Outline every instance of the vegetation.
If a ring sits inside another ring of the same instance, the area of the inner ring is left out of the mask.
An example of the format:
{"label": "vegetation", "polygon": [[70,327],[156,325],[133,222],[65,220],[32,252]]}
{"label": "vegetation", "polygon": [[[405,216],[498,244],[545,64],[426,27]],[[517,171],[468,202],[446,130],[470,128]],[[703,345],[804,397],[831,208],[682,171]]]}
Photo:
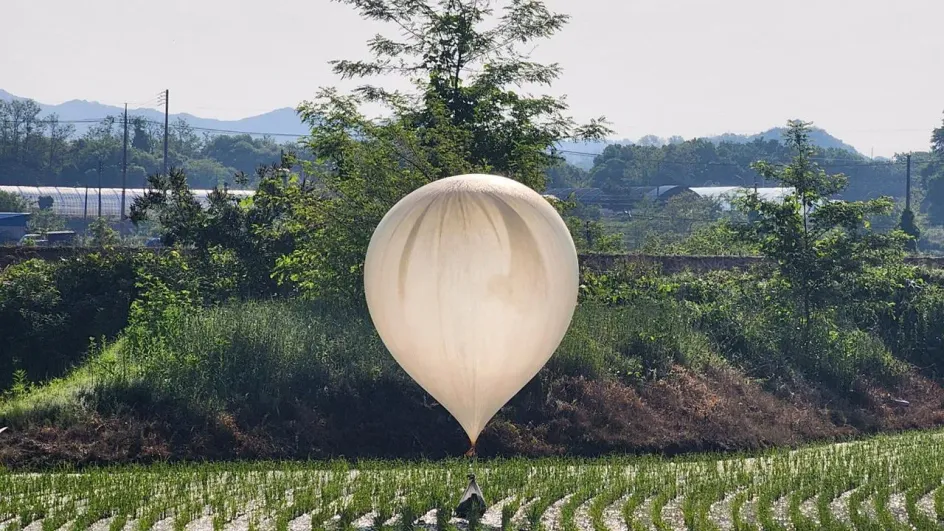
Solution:
{"label": "vegetation", "polygon": [[[61,122],[56,115],[41,117],[40,106],[31,100],[0,101],[0,184],[21,185],[28,183],[43,186],[64,186],[121,187],[123,125],[118,117],[109,117],[91,127],[82,136],[76,136],[74,124]],[[184,119],[178,119],[169,129],[168,164],[188,171],[193,187],[212,188],[234,180],[233,175],[238,172],[253,174],[258,166],[277,161],[283,147],[269,138],[258,139],[247,135],[199,135]],[[161,171],[163,151],[163,124],[152,123],[142,117],[130,116],[129,121],[129,139],[127,186],[143,187],[147,175]]]}
{"label": "vegetation", "polygon": [[[429,399],[390,358],[370,325],[363,298],[363,258],[374,226],[396,201],[425,183],[462,172],[497,172],[543,191],[546,178],[599,180],[615,190],[635,182],[626,168],[646,163],[636,148],[610,148],[587,176],[563,166],[555,146],[567,139],[594,139],[608,132],[601,118],[581,127],[568,118],[561,99],[521,94],[519,85],[546,86],[560,73],[556,66],[533,63],[521,50],[558,31],[567,19],[534,0],[514,1],[498,14],[478,0],[343,0],[365,18],[392,25],[403,40],[374,37],[368,60],[333,63],[342,79],[385,73],[409,75],[414,90],[403,94],[368,85],[347,96],[327,87],[298,111],[312,129],[299,151],[280,151],[276,163],[233,176],[237,186],[256,184],[256,194],[241,201],[222,186],[203,205],[194,198],[185,164],[148,178],[149,192],[133,203],[134,224],[155,223],[167,249],[129,254],[112,249],[116,235],[99,221],[87,231],[97,251],[54,261],[27,260],[0,271],[0,424],[14,428],[0,455],[9,466],[215,458],[435,457],[452,455],[466,441],[443,408]],[[669,274],[642,265],[583,271],[574,324],[550,363],[491,423],[480,445],[484,455],[598,455],[613,452],[752,449],[941,424],[944,362],[944,274],[903,264],[904,246],[915,239],[902,230],[875,230],[877,220],[898,221],[891,199],[837,200],[851,181],[820,167],[822,153],[812,148],[808,123],[790,122],[786,144],[756,142],[724,156],[752,157],[769,148],[777,157],[750,160],[761,179],[793,190],[776,202],[748,192],[729,211],[719,203],[681,194],[663,203],[643,203],[615,220],[569,196],[554,200],[581,251],[605,253],[633,247],[662,252],[762,254],[771,260],[751,270]],[[627,504],[648,504],[658,528],[659,511],[689,487],[668,491],[653,479],[652,492],[631,495]],[[755,490],[745,487],[731,502],[733,514],[748,510]],[[561,511],[567,515],[598,493],[581,489]],[[14,156],[24,157],[34,142],[10,134]],[[379,103],[388,111],[383,119],[370,119],[361,112],[365,103]],[[694,142],[663,147],[664,153],[711,150]],[[704,518],[704,500],[690,501],[690,518]],[[536,518],[553,501],[544,496],[529,514]],[[722,496],[733,484],[711,483],[711,493]],[[136,149],[147,153],[149,139],[135,134]],[[613,235],[614,222],[630,229],[627,237]]]}
{"label": "vegetation", "polygon": [[[624,526],[629,529],[809,528],[826,529],[937,529],[941,495],[941,432],[886,437],[845,445],[806,448],[792,452],[775,452],[754,456],[703,456],[697,459],[626,458],[487,461],[471,466],[491,508],[469,528],[596,530]],[[0,515],[11,529],[23,529],[34,523],[50,530],[67,525],[80,530],[98,522],[114,530],[129,525],[183,529],[193,526],[292,529],[408,529],[421,526],[440,530],[456,528],[450,517],[471,465],[463,461],[429,462],[335,461],[320,463],[267,463],[211,465],[166,465],[147,468],[103,468],[74,473],[31,475],[0,473],[0,486],[7,495],[0,500]]]}
{"label": "vegetation", "polygon": [[8,192],[0,191],[0,212],[23,212],[27,211],[28,206],[25,200],[18,195]]}

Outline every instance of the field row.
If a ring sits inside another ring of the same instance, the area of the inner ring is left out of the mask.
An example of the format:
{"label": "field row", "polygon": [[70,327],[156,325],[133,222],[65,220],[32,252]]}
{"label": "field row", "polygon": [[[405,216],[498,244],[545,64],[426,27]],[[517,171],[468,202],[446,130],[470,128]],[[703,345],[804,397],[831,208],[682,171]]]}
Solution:
{"label": "field row", "polygon": [[[384,529],[403,531],[418,527],[448,529],[473,527],[538,531],[624,531],[628,529],[765,529],[788,530],[821,529],[942,529],[940,516],[944,516],[944,440],[939,433],[920,433],[741,458],[702,457],[684,460],[632,458],[568,461],[562,460],[423,463],[366,462],[284,463],[138,467],[88,471],[80,473],[0,474],[0,528],[4,531],[94,530],[99,531],[197,531],[274,529],[281,531]],[[478,523],[450,518],[472,468],[491,506]]]}

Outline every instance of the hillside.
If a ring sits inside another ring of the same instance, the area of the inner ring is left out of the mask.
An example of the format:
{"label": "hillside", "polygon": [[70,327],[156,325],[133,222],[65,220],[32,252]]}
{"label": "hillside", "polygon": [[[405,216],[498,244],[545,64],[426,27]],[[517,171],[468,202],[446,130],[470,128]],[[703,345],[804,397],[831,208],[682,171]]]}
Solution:
{"label": "hillside", "polygon": [[[221,120],[200,117],[187,113],[174,113],[170,115],[171,123],[179,118],[186,120],[194,129],[211,129],[239,133],[276,133],[288,135],[307,135],[308,129],[298,117],[294,109],[286,107],[258,115],[236,120]],[[85,120],[93,120],[123,114],[123,108],[84,100],[71,100],[63,103],[53,105],[38,102],[44,117],[56,113],[62,121]],[[135,116],[141,116],[149,120],[164,121],[163,112],[150,108],[130,108],[129,113]],[[0,89],[0,100],[25,99]],[[76,132],[80,134],[89,128],[92,124],[76,123]]]}
{"label": "hillside", "polygon": [[[195,129],[212,129],[242,133],[279,133],[289,135],[306,135],[309,128],[300,121],[294,109],[287,107],[278,109],[259,115],[236,120],[221,120],[196,116],[188,113],[170,114],[171,121],[181,118],[185,120]],[[646,135],[636,140],[628,139],[610,139],[600,142],[560,142],[560,149],[573,152],[564,154],[570,163],[587,168],[592,167],[593,155],[601,153],[606,146],[612,144],[637,144],[658,146],[685,141],[682,137],[661,138],[654,135]],[[57,105],[39,103],[45,116],[55,113],[63,121],[96,119],[122,114],[123,108],[82,100],[71,100]],[[748,143],[758,139],[773,140],[782,138],[784,127],[774,127],[762,132],[748,135],[728,133],[707,137],[712,142]],[[821,129],[814,129],[811,138],[814,145],[823,149],[836,148],[860,154],[854,147]],[[163,112],[151,108],[129,109],[132,114],[156,121],[163,121]],[[0,100],[23,98],[0,89]],[[76,124],[76,133],[83,133],[91,124]]]}
{"label": "hillside", "polygon": [[[561,142],[559,146],[566,160],[573,165],[589,170],[593,165],[594,156],[602,153],[606,146],[618,144],[624,145],[633,144],[657,147],[684,142],[682,137],[661,138],[654,135],[646,135],[636,140],[628,139],[609,139],[599,142]],[[759,140],[781,140],[785,129],[784,127],[774,127],[765,131],[754,134],[743,134],[725,133],[704,138],[714,144],[727,143],[744,144]],[[822,129],[813,128],[810,136],[812,144],[821,149],[841,149],[857,155],[864,156],[853,147]]]}

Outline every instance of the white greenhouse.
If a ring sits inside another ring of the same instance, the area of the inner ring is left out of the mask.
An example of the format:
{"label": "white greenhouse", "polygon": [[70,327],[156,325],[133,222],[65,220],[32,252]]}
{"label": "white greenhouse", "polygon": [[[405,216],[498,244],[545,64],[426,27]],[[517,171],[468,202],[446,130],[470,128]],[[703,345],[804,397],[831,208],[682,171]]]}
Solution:
{"label": "white greenhouse", "polygon": [[[27,186],[0,186],[0,191],[16,194],[24,198],[33,206],[38,206],[40,197],[52,197],[52,210],[58,215],[69,218],[99,217],[99,191],[101,191],[101,216],[118,220],[120,216],[122,188],[114,188],[37,187]],[[125,216],[130,215],[131,206],[135,198],[140,197],[146,190],[138,188],[125,188]],[[207,197],[214,190],[210,189],[192,189],[191,191],[197,200],[204,206],[208,203]],[[229,190],[230,194],[240,198],[251,196],[253,192],[245,190]]]}

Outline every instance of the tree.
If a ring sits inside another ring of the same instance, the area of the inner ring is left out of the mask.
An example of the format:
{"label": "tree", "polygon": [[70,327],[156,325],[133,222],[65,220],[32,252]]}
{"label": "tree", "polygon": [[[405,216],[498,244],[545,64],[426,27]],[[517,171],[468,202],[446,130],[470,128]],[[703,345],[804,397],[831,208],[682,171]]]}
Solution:
{"label": "tree", "polygon": [[940,156],[944,156],[944,123],[939,127],[934,129],[932,133],[931,144],[932,150],[936,155]]}
{"label": "tree", "polygon": [[171,126],[170,141],[170,146],[177,152],[178,156],[189,159],[199,156],[202,148],[202,140],[200,136],[195,133],[193,129],[185,119],[178,117]]}
{"label": "tree", "polygon": [[809,347],[810,337],[808,331],[814,314],[842,304],[854,291],[853,287],[867,269],[901,259],[906,236],[898,230],[883,234],[873,231],[869,222],[871,216],[888,214],[894,206],[889,197],[857,202],[830,200],[832,196],[846,187],[847,179],[841,174],[829,175],[814,162],[813,157],[816,152],[809,139],[810,124],[802,121],[789,121],[785,144],[794,152],[792,161],[784,167],[764,161],[753,164],[756,171],[765,179],[792,188],[792,192],[781,202],[764,200],[752,192],[737,200],[738,207],[749,215],[753,222],[743,227],[740,237],[757,243],[762,253],[776,262],[780,279],[785,282],[801,314],[800,327],[804,332],[802,349]]}
{"label": "tree", "polygon": [[916,252],[918,249],[918,242],[920,239],[921,231],[917,224],[914,213],[911,209],[906,209],[902,211],[899,227],[910,238],[906,245],[907,249],[912,252]]}
{"label": "tree", "polygon": [[545,65],[533,62],[519,48],[535,40],[551,37],[567,23],[568,16],[550,12],[540,0],[515,0],[503,9],[500,16],[494,17],[493,0],[338,0],[357,9],[364,18],[395,25],[402,37],[398,40],[378,35],[367,43],[374,57],[366,61],[333,61],[334,71],[344,79],[389,74],[404,76],[414,81],[418,92],[408,96],[371,85],[362,86],[355,92],[367,100],[385,103],[396,110],[402,120],[421,132],[445,125],[456,128],[445,136],[433,134],[421,139],[428,148],[441,141],[453,142],[463,151],[471,165],[516,179],[539,190],[544,188],[544,170],[560,160],[552,151],[556,143],[567,138],[581,140],[601,138],[607,131],[602,118],[579,128],[564,113],[567,107],[562,99],[547,96],[530,97],[511,89],[527,84],[547,86],[562,72],[557,64]]}
{"label": "tree", "polygon": [[96,217],[90,224],[88,228],[89,237],[89,241],[92,246],[99,247],[111,247],[116,246],[119,242],[119,233],[111,227],[107,219],[103,217]]}
{"label": "tree", "polygon": [[131,144],[132,148],[149,154],[152,148],[151,136],[147,128],[146,118],[141,117],[134,117],[130,120],[133,133]]}
{"label": "tree", "polygon": [[47,232],[65,229],[66,225],[64,218],[55,213],[51,208],[33,208],[31,212],[30,218],[28,222],[28,230],[33,233],[46,234]]}
{"label": "tree", "polygon": [[927,183],[927,190],[925,198],[929,220],[936,224],[944,224],[944,123],[939,127],[933,130],[931,140],[931,156],[929,162],[922,171],[922,177]]}
{"label": "tree", "polygon": [[[305,165],[305,170],[319,185],[303,191],[292,208],[290,230],[295,237],[296,250],[279,260],[275,273],[281,280],[295,283],[312,296],[331,297],[362,303],[362,261],[374,227],[393,204],[412,190],[433,180],[462,173],[483,172],[504,175],[539,190],[544,188],[546,169],[560,161],[554,147],[564,138],[599,138],[607,132],[602,119],[578,127],[565,113],[566,103],[550,96],[532,97],[515,90],[522,85],[548,85],[561,73],[558,66],[533,63],[518,48],[553,34],[564,25],[568,17],[549,12],[539,0],[515,0],[496,17],[489,0],[339,0],[357,9],[364,18],[391,24],[401,33],[402,41],[378,35],[369,42],[372,58],[365,61],[333,61],[334,70],[343,80],[383,74],[403,75],[413,81],[414,92],[402,93],[371,85],[360,86],[352,95],[342,95],[332,89],[322,90],[315,101],[303,103],[298,110],[312,129],[305,143],[315,160]],[[389,111],[386,119],[368,120],[359,109],[364,102],[380,103]]]}
{"label": "tree", "polygon": [[548,168],[546,171],[547,188],[573,188],[586,187],[589,183],[589,175],[586,171],[565,161],[562,161],[557,164]]}
{"label": "tree", "polygon": [[[272,274],[277,258],[290,253],[294,248],[294,238],[285,226],[295,223],[285,215],[291,210],[290,206],[297,203],[301,188],[297,182],[287,182],[285,177],[294,160],[291,154],[286,154],[280,163],[257,169],[259,185],[253,197],[242,201],[226,190],[218,187],[208,196],[208,203],[205,207],[194,196],[187,183],[187,175],[181,170],[173,167],[167,176],[157,173],[148,177],[150,190],[132,202],[130,218],[135,227],[150,221],[157,221],[162,241],[166,246],[190,247],[198,254],[199,262],[211,270],[227,270],[233,272],[227,283],[233,284],[240,293],[246,295],[271,294],[278,291]],[[240,178],[238,184],[244,185],[245,181]],[[288,290],[294,285],[288,282]]]}
{"label": "tree", "polygon": [[26,212],[29,208],[26,200],[17,194],[3,191],[0,191],[0,212]]}

